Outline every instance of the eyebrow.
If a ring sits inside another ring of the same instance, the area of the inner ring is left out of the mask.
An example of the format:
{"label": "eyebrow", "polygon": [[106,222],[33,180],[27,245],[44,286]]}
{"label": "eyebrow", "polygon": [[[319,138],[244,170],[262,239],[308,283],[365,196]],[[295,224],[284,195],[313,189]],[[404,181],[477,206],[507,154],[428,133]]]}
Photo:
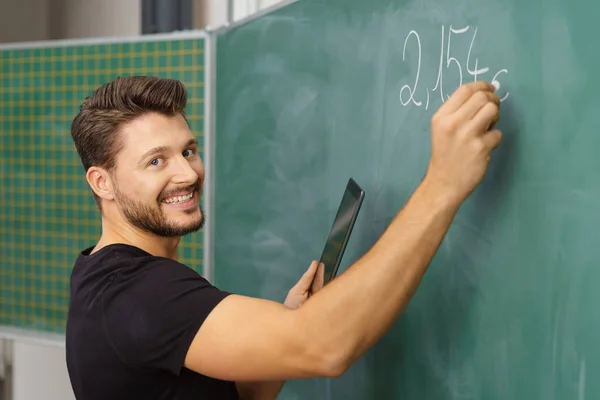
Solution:
{"label": "eyebrow", "polygon": [[[165,152],[169,150],[169,148],[165,146],[160,146],[151,149],[145,152],[140,158],[138,164],[141,164],[144,160],[153,155]],[[198,145],[198,140],[195,138],[188,140],[184,146],[184,148],[185,148]]]}

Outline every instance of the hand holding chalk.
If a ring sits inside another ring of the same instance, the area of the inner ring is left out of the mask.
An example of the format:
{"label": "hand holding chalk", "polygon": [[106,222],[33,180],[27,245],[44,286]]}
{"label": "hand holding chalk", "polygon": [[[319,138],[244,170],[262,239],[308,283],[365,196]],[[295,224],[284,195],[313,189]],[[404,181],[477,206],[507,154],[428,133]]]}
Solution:
{"label": "hand holding chalk", "polygon": [[456,200],[463,201],[481,181],[487,170],[490,154],[501,143],[502,133],[498,130],[490,130],[499,119],[500,99],[492,90],[497,86],[483,81],[478,81],[462,85],[452,95],[438,110],[433,116],[431,121],[432,151],[428,170],[426,175],[428,181],[439,187]]}

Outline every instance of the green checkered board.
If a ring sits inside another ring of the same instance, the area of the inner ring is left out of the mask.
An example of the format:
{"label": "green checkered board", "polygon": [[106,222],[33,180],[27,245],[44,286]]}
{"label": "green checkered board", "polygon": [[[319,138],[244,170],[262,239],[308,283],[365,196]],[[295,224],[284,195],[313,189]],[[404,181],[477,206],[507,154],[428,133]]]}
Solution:
{"label": "green checkered board", "polygon": [[[83,100],[98,86],[118,76],[139,75],[155,75],[182,80],[187,85],[189,96],[189,120],[203,150],[204,138],[204,38],[158,39],[151,41],[105,43],[7,49],[0,51],[0,174],[2,193],[0,197],[0,325],[39,332],[64,333],[69,297],[69,277],[77,252],[95,243],[101,232],[100,218],[70,135],[71,122]],[[202,273],[203,267],[202,232],[183,238],[180,248],[180,260]]]}

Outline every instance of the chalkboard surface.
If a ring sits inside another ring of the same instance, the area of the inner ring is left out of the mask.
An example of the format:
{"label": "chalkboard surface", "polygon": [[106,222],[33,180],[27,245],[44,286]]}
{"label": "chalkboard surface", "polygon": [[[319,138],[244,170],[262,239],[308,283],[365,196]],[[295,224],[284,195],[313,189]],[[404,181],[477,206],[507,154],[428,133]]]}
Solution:
{"label": "chalkboard surface", "polygon": [[430,117],[461,82],[496,79],[503,102],[500,126],[505,135],[503,146],[494,154],[487,177],[461,209],[411,304],[387,335],[340,379],[289,382],[281,399],[599,399],[600,338],[600,156],[600,85],[595,76],[600,69],[600,51],[596,42],[599,6],[590,0],[573,2],[564,0],[505,1],[304,0],[219,35],[217,46],[216,194],[215,203],[215,280],[224,289],[281,301],[312,260],[318,258],[347,178],[355,177],[367,194],[340,272],[369,249],[424,176],[430,156]]}

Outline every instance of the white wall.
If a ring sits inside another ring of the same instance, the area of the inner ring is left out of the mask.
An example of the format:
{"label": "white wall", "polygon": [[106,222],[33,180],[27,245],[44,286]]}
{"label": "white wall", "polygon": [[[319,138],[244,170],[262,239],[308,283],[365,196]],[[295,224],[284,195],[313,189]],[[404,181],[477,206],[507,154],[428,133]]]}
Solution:
{"label": "white wall", "polygon": [[[197,29],[202,29],[206,27],[216,27],[224,25],[228,22],[228,0],[194,0],[194,27]],[[232,0],[233,10],[232,14],[234,22],[265,8],[276,4],[284,0]]]}
{"label": "white wall", "polygon": [[283,0],[259,0],[258,8],[261,9],[274,5],[282,1]]}
{"label": "white wall", "polygon": [[55,6],[54,10],[60,10],[60,12],[54,12],[52,16],[51,29],[55,38],[74,38],[116,36],[131,36],[141,34],[141,0],[50,0],[54,5],[60,4],[59,8]]}
{"label": "white wall", "polygon": [[129,36],[141,34],[141,0],[0,0],[0,43],[4,43],[53,39],[76,38],[110,36]]}
{"label": "white wall", "polygon": [[0,0],[0,43],[5,42],[31,41],[44,40],[48,38],[48,0]]}
{"label": "white wall", "polygon": [[227,21],[228,13],[227,0],[194,0],[194,28],[199,29],[203,29],[207,27],[215,27],[224,25]]}
{"label": "white wall", "polygon": [[283,0],[233,0],[233,5],[234,9],[233,16],[234,20],[238,20],[252,14],[265,8],[273,5],[282,1]]}
{"label": "white wall", "polygon": [[13,349],[13,400],[68,400],[75,399],[70,384],[66,367],[64,349],[30,344],[15,341]]}

